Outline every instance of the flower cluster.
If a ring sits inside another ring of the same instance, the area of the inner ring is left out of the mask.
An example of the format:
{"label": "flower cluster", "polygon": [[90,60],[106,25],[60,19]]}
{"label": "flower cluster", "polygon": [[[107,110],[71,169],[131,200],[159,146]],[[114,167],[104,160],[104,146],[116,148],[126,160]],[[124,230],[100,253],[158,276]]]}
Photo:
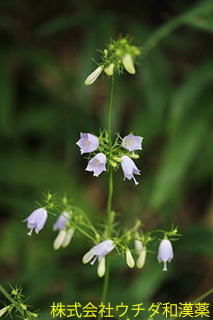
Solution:
{"label": "flower cluster", "polygon": [[98,177],[102,172],[107,170],[106,166],[107,164],[111,166],[116,169],[120,163],[124,174],[124,178],[129,180],[133,179],[137,186],[138,183],[133,175],[140,175],[140,171],[137,167],[134,162],[131,158],[137,159],[139,156],[135,154],[135,150],[142,150],[142,144],[143,138],[132,134],[127,135],[123,139],[118,135],[116,140],[114,144],[110,150],[109,147],[109,143],[107,133],[105,132],[100,135],[100,137],[96,137],[95,135],[88,133],[81,133],[80,139],[76,143],[80,148],[81,154],[89,153],[93,153],[94,151],[98,151],[89,161],[85,171],[93,172],[94,176]]}
{"label": "flower cluster", "polygon": [[[29,235],[31,235],[34,228],[37,234],[43,228],[47,219],[48,213],[56,215],[51,211],[55,211],[59,213],[58,217],[53,226],[53,230],[59,232],[54,241],[53,246],[55,250],[67,247],[70,243],[74,233],[77,232],[83,234],[93,243],[93,247],[84,255],[82,260],[84,264],[89,262],[93,265],[98,259],[98,267],[97,272],[99,277],[103,277],[106,269],[105,262],[105,256],[115,249],[119,255],[125,256],[126,263],[131,269],[136,265],[138,269],[142,269],[145,264],[147,254],[150,243],[156,239],[151,235],[156,232],[164,234],[159,246],[157,258],[159,262],[163,262],[164,266],[163,270],[167,272],[167,263],[173,259],[173,248],[170,240],[176,240],[178,235],[177,228],[173,228],[169,231],[159,230],[150,231],[146,233],[141,233],[138,231],[141,226],[141,221],[137,220],[132,228],[128,230],[124,230],[123,234],[118,233],[113,227],[115,214],[112,215],[112,237],[107,237],[107,226],[104,226],[104,229],[98,231],[91,222],[88,216],[79,208],[69,204],[67,197],[63,197],[62,201],[57,199],[55,195],[48,193],[45,197],[45,205],[33,211],[29,217],[24,220],[30,230]],[[99,143],[98,137],[88,134],[83,134],[83,139],[87,139],[80,142],[82,154],[94,151],[94,144],[98,149]],[[121,145],[127,147],[129,151],[133,152],[137,149],[141,149],[141,137],[137,137],[132,135],[129,135],[123,139]],[[136,263],[133,255],[137,255]],[[91,144],[86,143],[90,138]],[[5,308],[2,312],[7,311]],[[123,157],[129,157],[124,155]]]}
{"label": "flower cluster", "polygon": [[119,74],[123,72],[124,69],[130,74],[134,75],[136,73],[134,63],[137,57],[141,55],[141,49],[131,44],[131,39],[127,38],[120,38],[116,40],[111,40],[107,47],[104,51],[100,51],[102,54],[102,61],[95,70],[89,75],[85,81],[85,85],[90,85],[95,82],[95,81],[103,71],[106,75],[111,76],[116,72]]}
{"label": "flower cluster", "polygon": [[[71,213],[69,213],[65,211],[63,211],[61,215],[58,218],[53,227],[54,232],[55,231],[59,231],[58,235],[55,240],[53,246],[55,250],[57,250],[61,247],[65,248],[66,247],[68,246],[71,241],[72,237],[74,233],[74,227],[70,226]],[[37,209],[32,212],[27,219],[23,220],[23,222],[27,222],[27,226],[30,230],[27,235],[31,236],[33,231],[34,228],[37,235],[41,229],[43,229],[44,226],[46,222],[48,215],[47,211],[44,207]]]}
{"label": "flower cluster", "polygon": [[[127,232],[119,238],[107,239],[94,246],[84,255],[82,260],[84,264],[89,262],[92,266],[98,258],[98,265],[97,272],[99,277],[103,277],[105,273],[105,256],[111,252],[115,247],[118,252],[122,252],[125,256],[126,262],[129,268],[134,268],[135,262],[132,252],[138,256],[136,263],[137,269],[141,269],[145,266],[146,256],[148,251],[147,246],[148,243],[154,240],[154,238],[150,236],[151,232],[144,234],[140,235],[136,232],[131,235],[131,232]],[[167,271],[167,262],[171,262],[173,258],[173,250],[171,242],[168,238],[168,235],[172,236],[177,236],[177,228],[176,228],[168,232],[161,230],[164,234],[164,239],[161,240],[158,250],[158,257],[157,255],[158,262],[163,262],[164,266],[163,271]],[[135,238],[134,243],[135,250],[131,250],[129,246],[129,242]],[[136,227],[140,226],[137,222]]]}

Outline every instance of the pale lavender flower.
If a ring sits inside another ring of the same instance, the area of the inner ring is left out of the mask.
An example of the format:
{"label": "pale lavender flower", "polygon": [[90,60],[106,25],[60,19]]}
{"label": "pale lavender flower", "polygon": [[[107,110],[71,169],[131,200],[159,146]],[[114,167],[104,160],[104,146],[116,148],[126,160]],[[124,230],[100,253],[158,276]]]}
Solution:
{"label": "pale lavender flower", "polygon": [[142,142],[143,138],[139,136],[136,136],[132,134],[128,134],[130,135],[125,136],[123,140],[122,145],[123,147],[130,151],[141,150],[142,150]]}
{"label": "pale lavender flower", "polygon": [[97,176],[97,177],[104,171],[106,171],[106,157],[103,153],[99,153],[93,157],[89,162],[86,168],[86,171],[94,172],[93,176]]}
{"label": "pale lavender flower", "polygon": [[140,171],[136,166],[132,159],[125,155],[121,157],[122,161],[121,163],[122,169],[124,173],[124,181],[126,177],[128,179],[130,180],[133,179],[136,185],[140,182],[137,182],[133,174],[140,175]]}
{"label": "pale lavender flower", "polygon": [[76,144],[80,147],[81,154],[88,153],[95,151],[98,148],[99,144],[99,140],[96,136],[89,133],[81,133],[81,137],[77,142]]}
{"label": "pale lavender flower", "polygon": [[164,262],[164,266],[163,271],[167,271],[167,262],[170,262],[173,258],[173,250],[171,242],[167,239],[165,239],[161,241],[158,251],[158,262]]}
{"label": "pale lavender flower", "polygon": [[[95,246],[85,254],[82,260],[84,264],[85,264],[91,261],[92,260],[91,264],[93,265],[98,258],[99,263],[103,257],[104,258],[109,252],[111,252],[114,248],[114,244],[112,240],[106,240],[102,242]],[[94,256],[94,260],[93,258]]]}
{"label": "pale lavender flower", "polygon": [[60,231],[66,228],[67,223],[69,222],[69,217],[70,219],[69,213],[65,211],[63,211],[61,215],[58,218],[56,222],[53,226],[53,230],[55,231],[58,230]]}
{"label": "pale lavender flower", "polygon": [[28,234],[30,237],[32,234],[34,228],[37,235],[41,229],[43,229],[44,226],[46,222],[48,216],[47,211],[43,208],[39,208],[32,212],[30,216],[22,222],[27,222],[27,226],[30,230]]}

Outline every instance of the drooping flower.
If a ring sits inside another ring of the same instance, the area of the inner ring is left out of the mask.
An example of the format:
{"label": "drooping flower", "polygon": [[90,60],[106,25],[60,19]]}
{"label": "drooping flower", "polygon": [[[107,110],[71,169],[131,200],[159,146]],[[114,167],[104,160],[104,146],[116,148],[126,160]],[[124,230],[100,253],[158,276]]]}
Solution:
{"label": "drooping flower", "polygon": [[126,177],[129,180],[133,179],[135,183],[136,186],[139,182],[137,182],[133,174],[140,175],[140,171],[136,166],[132,159],[125,155],[121,157],[122,161],[121,164],[124,175],[124,181]]}
{"label": "drooping flower", "polygon": [[74,233],[74,228],[69,228],[68,230],[64,229],[60,231],[53,244],[54,249],[57,250],[61,247],[65,248],[66,247],[70,244],[72,237]]}
{"label": "drooping flower", "polygon": [[37,235],[41,229],[43,229],[44,226],[46,222],[48,216],[47,212],[44,208],[40,208],[35,210],[34,210],[29,217],[24,220],[23,222],[27,222],[27,226],[30,230],[28,233],[29,236],[31,236],[34,228]]}
{"label": "drooping flower", "polygon": [[95,71],[92,72],[86,79],[84,83],[86,84],[84,85],[90,85],[96,81],[96,80],[102,72],[103,70],[104,69],[100,66],[96,68]]}
{"label": "drooping flower", "polygon": [[128,248],[126,251],[126,262],[129,267],[132,268],[135,266],[135,262],[133,258],[130,250]]}
{"label": "drooping flower", "polygon": [[108,76],[112,76],[113,74],[115,65],[112,63],[108,66],[108,67],[104,69],[104,71]]}
{"label": "drooping flower", "polygon": [[164,266],[163,271],[167,271],[167,262],[170,262],[173,258],[173,250],[171,242],[167,239],[165,239],[161,241],[158,251],[158,262],[164,262]]}
{"label": "drooping flower", "polygon": [[145,263],[146,257],[146,249],[147,248],[143,247],[138,258],[136,263],[137,267],[137,268],[142,269]]}
{"label": "drooping flower", "polygon": [[95,151],[98,148],[99,144],[99,140],[96,136],[89,133],[81,133],[80,135],[81,137],[77,142],[76,144],[80,147],[81,154],[88,153]]}
{"label": "drooping flower", "polygon": [[128,134],[130,135],[125,136],[123,140],[122,145],[125,149],[130,150],[128,151],[142,150],[142,142],[143,138],[139,136],[136,136],[132,134]]}
{"label": "drooping flower", "polygon": [[135,70],[134,64],[131,54],[125,54],[124,58],[123,56],[122,62],[127,72],[131,74],[135,74],[136,71]]}
{"label": "drooping flower", "polygon": [[106,240],[102,242],[95,246],[84,255],[82,261],[85,264],[89,262],[93,265],[98,258],[99,265],[98,263],[98,274],[101,278],[105,273],[105,256],[109,253],[114,249],[114,244],[112,240]]}
{"label": "drooping flower", "polygon": [[92,175],[97,177],[104,171],[106,171],[106,157],[103,153],[99,153],[93,157],[89,162],[86,168],[86,171],[89,171],[95,173]]}
{"label": "drooping flower", "polygon": [[141,240],[135,239],[135,249],[138,255],[140,255],[141,252],[143,248],[143,244]]}
{"label": "drooping flower", "polygon": [[56,222],[53,226],[53,230],[55,231],[58,230],[60,231],[66,228],[67,224],[68,223],[69,223],[70,216],[68,212],[64,211],[63,211],[61,215],[58,218]]}

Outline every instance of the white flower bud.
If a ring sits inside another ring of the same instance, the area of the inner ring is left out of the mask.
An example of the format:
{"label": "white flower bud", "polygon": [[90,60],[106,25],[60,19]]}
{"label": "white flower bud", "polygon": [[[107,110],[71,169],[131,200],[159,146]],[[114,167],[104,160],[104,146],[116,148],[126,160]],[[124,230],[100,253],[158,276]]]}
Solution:
{"label": "white flower bud", "polygon": [[53,248],[56,250],[57,250],[61,247],[63,242],[64,242],[66,236],[66,232],[65,230],[61,230],[55,240],[53,244]]}
{"label": "white flower bud", "polygon": [[70,228],[66,233],[66,235],[62,244],[63,249],[64,248],[68,246],[70,244],[72,237],[74,233],[74,229],[72,228]]}
{"label": "white flower bud", "polygon": [[82,261],[84,264],[89,263],[87,262],[91,261],[95,254],[94,253],[92,249],[89,251],[83,256]]}
{"label": "white flower bud", "polygon": [[135,249],[138,255],[140,254],[143,248],[143,246],[142,241],[136,239],[135,242]]}
{"label": "white flower bud", "polygon": [[126,254],[126,261],[127,265],[131,268],[133,268],[135,264],[135,262],[129,249],[127,249]]}
{"label": "white flower bud", "polygon": [[86,84],[84,85],[90,85],[96,81],[96,80],[102,72],[103,70],[103,69],[100,65],[99,67],[95,69],[96,70],[92,72],[86,79],[84,83]]}
{"label": "white flower bud", "polygon": [[108,76],[112,76],[114,71],[114,64],[113,63],[111,64],[106,68],[105,67],[104,71]]}
{"label": "white flower bud", "polygon": [[144,247],[141,252],[137,261],[137,267],[138,269],[142,269],[145,263],[146,257],[146,250]]}
{"label": "white flower bud", "polygon": [[4,307],[4,308],[0,310],[0,317],[1,317],[7,312],[10,307],[11,306],[8,306]]}
{"label": "white flower bud", "polygon": [[100,261],[98,265],[98,267],[97,271],[98,275],[100,278],[104,276],[105,272],[105,257],[103,257]]}
{"label": "white flower bud", "polygon": [[132,57],[130,54],[126,54],[123,58],[122,61],[125,68],[127,72],[131,74],[135,74],[136,70],[135,72],[134,63]]}

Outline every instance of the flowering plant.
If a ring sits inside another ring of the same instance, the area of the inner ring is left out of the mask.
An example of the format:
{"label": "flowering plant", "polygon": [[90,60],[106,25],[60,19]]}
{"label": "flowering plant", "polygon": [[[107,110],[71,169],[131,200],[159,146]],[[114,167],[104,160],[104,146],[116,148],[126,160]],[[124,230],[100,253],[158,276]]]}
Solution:
{"label": "flowering plant", "polygon": [[[49,214],[58,215],[56,222],[53,226],[53,230],[58,232],[53,245],[54,249],[65,248],[69,245],[73,237],[76,233],[80,233],[88,238],[91,246],[88,252],[86,252],[82,259],[84,264],[90,263],[93,266],[98,259],[97,273],[99,277],[104,277],[103,291],[101,300],[104,305],[107,295],[109,281],[110,259],[111,254],[116,251],[118,255],[125,258],[128,267],[133,268],[135,265],[135,255],[137,259],[136,265],[139,269],[143,268],[145,264],[147,253],[151,253],[150,247],[153,242],[160,243],[158,255],[158,261],[164,263],[163,271],[167,271],[167,263],[173,259],[173,250],[171,241],[177,240],[179,235],[177,228],[172,227],[169,231],[161,230],[143,231],[141,220],[137,219],[132,227],[128,228],[124,228],[123,232],[117,231],[116,214],[112,209],[113,189],[113,177],[117,170],[122,169],[124,175],[124,179],[133,180],[136,186],[139,182],[135,176],[141,176],[140,170],[136,165],[135,161],[139,159],[138,151],[142,150],[143,137],[136,135],[132,132],[122,138],[118,132],[113,141],[113,137],[111,127],[113,92],[115,76],[122,74],[125,70],[132,75],[136,74],[135,65],[138,58],[141,54],[141,49],[133,45],[128,37],[116,40],[111,40],[107,48],[102,51],[102,61],[95,70],[89,75],[85,81],[85,85],[90,85],[96,81],[100,74],[104,72],[110,79],[110,90],[107,121],[107,128],[100,131],[99,135],[88,133],[80,133],[80,138],[76,143],[80,149],[82,155],[87,154],[87,162],[86,171],[93,172],[94,177],[99,177],[105,170],[108,174],[109,178],[107,209],[107,222],[101,229],[97,229],[85,212],[78,207],[73,205],[65,195],[61,200],[56,194],[48,192],[44,198],[44,204],[39,204],[39,208],[32,212],[29,217],[24,220],[30,230],[27,235],[32,236],[34,229],[37,234],[43,229],[47,220]],[[30,313],[21,299],[21,292],[17,288],[15,297],[19,297],[18,302],[12,299],[12,306],[5,306],[0,312],[0,316],[6,313],[11,314],[13,307],[17,310],[22,310],[21,315],[22,319],[26,319],[26,311],[28,319],[33,319],[37,317],[37,313]],[[161,234],[161,239],[159,240],[153,235],[156,233]],[[21,304],[26,307],[20,307]]]}

